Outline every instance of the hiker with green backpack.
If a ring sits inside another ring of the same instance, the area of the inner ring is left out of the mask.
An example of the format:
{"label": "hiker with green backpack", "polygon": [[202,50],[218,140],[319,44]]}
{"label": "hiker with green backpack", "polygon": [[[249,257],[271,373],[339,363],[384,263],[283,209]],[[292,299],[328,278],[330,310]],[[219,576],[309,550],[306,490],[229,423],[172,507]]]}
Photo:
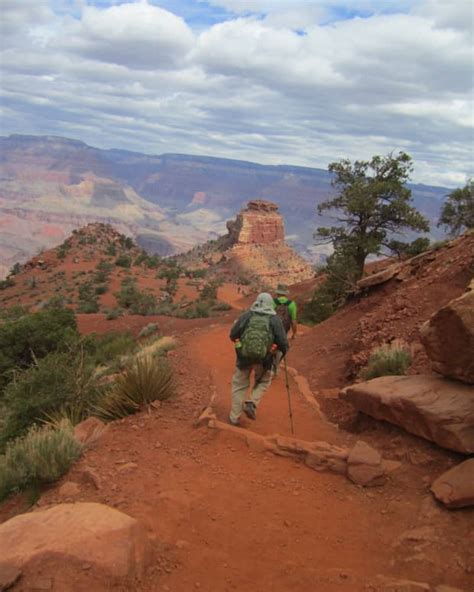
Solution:
{"label": "hiker with green backpack", "polygon": [[[273,300],[274,309],[281,320],[287,335],[290,329],[292,330],[292,339],[295,339],[297,332],[297,306],[295,301],[288,298],[289,294],[289,290],[287,286],[279,283],[275,292],[276,296]],[[274,357],[273,374],[275,377],[278,375],[279,367],[283,355],[278,351]]]}
{"label": "hiker with green backpack", "polygon": [[[256,420],[256,410],[264,394],[271,382],[271,371],[275,353],[280,351],[282,356],[288,351],[289,347],[285,330],[281,321],[274,309],[272,296],[267,293],[261,293],[249,310],[241,315],[235,322],[230,331],[230,339],[235,343],[236,357],[236,367],[232,380],[232,402],[229,420],[232,425],[239,425],[240,416],[243,411],[250,419]],[[254,382],[249,400],[245,401],[246,394],[250,384],[250,376],[253,369],[254,373]]]}

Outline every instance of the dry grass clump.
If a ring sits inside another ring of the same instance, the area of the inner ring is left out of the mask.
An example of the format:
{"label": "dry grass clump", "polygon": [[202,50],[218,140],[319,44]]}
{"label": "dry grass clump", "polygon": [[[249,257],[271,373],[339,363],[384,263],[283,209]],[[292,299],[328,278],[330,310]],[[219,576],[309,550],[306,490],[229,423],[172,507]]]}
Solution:
{"label": "dry grass clump", "polygon": [[11,441],[7,444],[5,454],[0,457],[0,501],[13,492],[21,490],[29,486],[36,486],[40,484],[53,482],[60,478],[80,455],[82,451],[82,445],[75,439],[72,424],[65,419],[54,426],[49,425],[42,427],[35,426],[31,427],[25,436]]}
{"label": "dry grass clump", "polygon": [[367,365],[360,371],[360,377],[364,380],[369,380],[377,377],[389,375],[405,375],[412,361],[410,352],[407,346],[397,340],[389,344],[386,344],[374,350],[370,356]]}
{"label": "dry grass clump", "polygon": [[93,414],[107,421],[125,417],[136,412],[146,405],[155,400],[165,400],[172,396],[174,389],[173,370],[166,360],[162,358],[154,359],[151,355],[145,356],[140,355],[127,367],[123,373],[117,376],[111,387],[93,407]]}

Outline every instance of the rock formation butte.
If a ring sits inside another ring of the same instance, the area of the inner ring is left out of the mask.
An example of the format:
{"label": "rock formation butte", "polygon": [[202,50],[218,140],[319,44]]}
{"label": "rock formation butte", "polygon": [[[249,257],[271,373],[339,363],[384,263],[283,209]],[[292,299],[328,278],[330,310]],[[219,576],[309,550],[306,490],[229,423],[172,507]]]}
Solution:
{"label": "rock formation butte", "polygon": [[263,200],[248,201],[247,207],[241,210],[235,220],[227,222],[228,234],[225,238],[223,260],[242,274],[258,278],[260,284],[273,288],[279,283],[292,284],[311,278],[314,274],[310,264],[290,248],[284,241],[284,223],[276,204]]}

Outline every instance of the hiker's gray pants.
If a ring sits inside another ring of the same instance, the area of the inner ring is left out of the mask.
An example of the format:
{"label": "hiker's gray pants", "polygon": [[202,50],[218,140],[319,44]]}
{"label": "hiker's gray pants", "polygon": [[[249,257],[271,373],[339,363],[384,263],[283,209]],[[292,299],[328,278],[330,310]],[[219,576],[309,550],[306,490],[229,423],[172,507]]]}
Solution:
{"label": "hiker's gray pants", "polygon": [[274,371],[274,375],[277,376],[279,371],[279,367],[282,359],[284,355],[280,350],[277,350],[274,357],[274,363],[273,367]]}
{"label": "hiker's gray pants", "polygon": [[270,385],[271,381],[271,370],[265,370],[261,364],[253,364],[251,367],[243,369],[236,368],[232,380],[232,402],[230,415],[230,419],[234,422],[238,420],[241,414],[244,401],[246,397],[247,391],[250,385],[250,376],[253,369],[254,373],[254,384],[249,399],[258,407],[263,395]]}

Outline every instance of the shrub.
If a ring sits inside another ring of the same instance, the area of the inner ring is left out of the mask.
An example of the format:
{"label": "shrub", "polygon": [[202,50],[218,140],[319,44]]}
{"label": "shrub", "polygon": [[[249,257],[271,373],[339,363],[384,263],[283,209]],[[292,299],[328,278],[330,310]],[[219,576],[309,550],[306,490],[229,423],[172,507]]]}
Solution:
{"label": "shrub", "polygon": [[219,302],[215,304],[214,304],[211,309],[213,311],[227,311],[232,309],[232,306],[227,303],[223,302]]}
{"label": "shrub", "polygon": [[158,325],[155,323],[150,323],[143,327],[140,331],[138,337],[142,338],[147,337],[157,332],[158,330]]}
{"label": "shrub", "polygon": [[107,286],[105,285],[100,285],[95,288],[95,295],[101,295],[106,293],[107,291]]}
{"label": "shrub", "polygon": [[125,268],[130,268],[132,263],[131,258],[127,255],[119,255],[115,261],[116,266],[119,266]]}
{"label": "shrub", "polygon": [[163,359],[154,359],[150,356],[142,356],[137,358],[122,374],[117,377],[115,382],[109,391],[107,391],[93,407],[95,415],[105,420],[112,420],[125,417],[138,411],[142,406],[150,403],[155,400],[165,400],[172,396],[174,389],[173,371],[170,365]]}
{"label": "shrub", "polygon": [[29,314],[29,308],[25,306],[17,304],[5,309],[0,311],[0,318],[6,321],[11,320],[17,320],[26,315]]}
{"label": "shrub", "polygon": [[37,360],[56,350],[61,350],[76,340],[78,336],[76,321],[73,311],[63,308],[56,308],[52,310],[45,310],[35,313],[26,315],[16,320],[9,321],[0,326],[0,389],[10,381],[13,369],[23,369],[29,367],[35,359]]}
{"label": "shrub", "polygon": [[11,277],[7,277],[5,280],[1,280],[0,283],[0,290],[4,290],[15,285],[15,283]]}
{"label": "shrub", "polygon": [[95,368],[91,360],[85,360],[83,349],[75,352],[57,352],[51,353],[38,361],[36,365],[29,368],[18,374],[15,380],[9,383],[4,390],[3,402],[6,410],[3,427],[0,433],[0,450],[4,447],[7,441],[24,434],[31,425],[40,421],[47,416],[60,410],[66,412],[70,409],[74,408],[76,414],[86,415],[90,404],[98,394],[94,386],[93,372]]}
{"label": "shrub", "polygon": [[78,313],[86,314],[90,314],[99,312],[99,307],[100,309],[98,302],[95,300],[89,300],[91,301],[86,301],[80,302],[77,309]]}
{"label": "shrub", "polygon": [[102,260],[97,264],[96,268],[98,271],[103,272],[107,274],[111,272],[113,268],[113,266],[110,262],[103,260]]}
{"label": "shrub", "polygon": [[110,256],[115,256],[116,254],[116,247],[113,243],[109,243],[109,244],[106,249],[106,254]]}
{"label": "shrub", "polygon": [[114,320],[118,318],[123,314],[121,310],[119,309],[109,309],[106,313],[106,320]]}
{"label": "shrub", "polygon": [[404,375],[411,364],[411,355],[408,349],[399,343],[393,342],[393,343],[384,345],[374,350],[370,356],[367,365],[360,371],[360,377],[367,380],[381,376],[392,375]]}
{"label": "shrub", "polygon": [[83,345],[84,349],[91,358],[95,365],[103,365],[111,361],[115,358],[131,353],[136,349],[137,345],[133,335],[129,332],[121,332],[113,331],[100,336],[94,334],[87,336],[84,340]]}
{"label": "shrub", "polygon": [[210,305],[205,302],[197,302],[193,308],[187,308],[181,317],[191,319],[198,318],[206,318],[210,316]]}
{"label": "shrub", "polygon": [[78,459],[82,451],[82,446],[74,437],[72,425],[68,421],[63,421],[56,427],[49,426],[40,428],[35,426],[31,428],[25,436],[8,444],[4,455],[0,457],[0,501],[11,493],[32,485],[54,482],[67,472],[73,462]]}
{"label": "shrub", "polygon": [[123,248],[128,249],[128,250],[133,248],[134,244],[133,239],[124,235],[120,235],[119,241]]}
{"label": "shrub", "polygon": [[215,282],[210,282],[204,286],[200,293],[200,299],[203,300],[212,300],[210,301],[216,300],[217,297],[218,283],[214,281]]}
{"label": "shrub", "polygon": [[157,303],[156,298],[153,294],[140,291],[133,280],[127,279],[122,282],[120,291],[115,294],[118,304],[122,307],[129,310],[133,314],[147,315],[156,313]]}

